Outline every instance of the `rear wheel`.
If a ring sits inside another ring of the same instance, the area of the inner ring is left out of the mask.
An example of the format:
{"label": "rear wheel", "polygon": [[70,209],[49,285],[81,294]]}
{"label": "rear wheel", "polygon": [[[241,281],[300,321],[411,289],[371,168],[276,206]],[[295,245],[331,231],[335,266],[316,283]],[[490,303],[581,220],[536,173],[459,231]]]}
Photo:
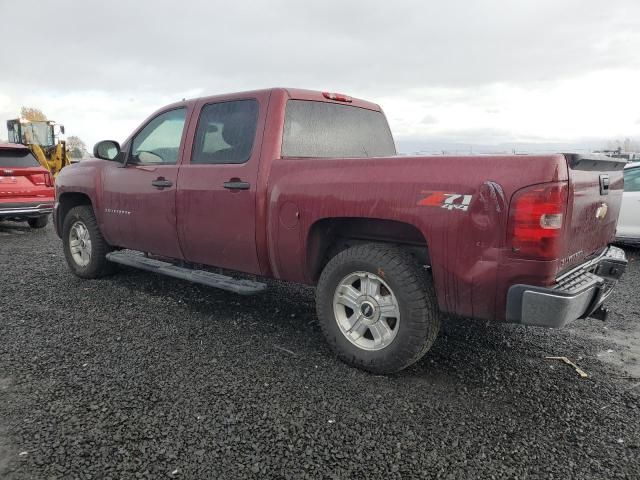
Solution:
{"label": "rear wheel", "polygon": [[37,229],[44,228],[48,223],[49,215],[44,215],[46,216],[42,216],[34,218],[30,218],[27,220],[28,224],[31,228]]}
{"label": "rear wheel", "polygon": [[107,260],[106,255],[113,249],[106,241],[99,230],[95,216],[90,206],[83,205],[72,208],[64,218],[62,235],[65,257],[69,266],[73,273],[82,278],[96,278],[113,273],[116,269],[115,265]]}
{"label": "rear wheel", "polygon": [[419,360],[429,349],[435,340],[440,325],[439,312],[434,290],[425,273],[410,254],[397,247],[379,244],[368,244],[347,249],[330,260],[321,275],[316,292],[317,311],[321,326],[328,342],[341,359],[354,366],[376,373],[392,373],[403,369]]}

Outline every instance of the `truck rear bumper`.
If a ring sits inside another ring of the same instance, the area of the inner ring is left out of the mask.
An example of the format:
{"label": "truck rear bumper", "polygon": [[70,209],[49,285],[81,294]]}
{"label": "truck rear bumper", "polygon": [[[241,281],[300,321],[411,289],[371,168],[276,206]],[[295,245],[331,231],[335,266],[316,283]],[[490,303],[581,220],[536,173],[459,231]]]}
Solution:
{"label": "truck rear bumper", "polygon": [[518,284],[511,286],[508,292],[506,317],[507,321],[529,325],[560,328],[570,321],[591,316],[599,308],[612,292],[617,281],[626,269],[627,262],[624,250],[610,245],[601,255],[560,276],[553,287],[540,287]]}

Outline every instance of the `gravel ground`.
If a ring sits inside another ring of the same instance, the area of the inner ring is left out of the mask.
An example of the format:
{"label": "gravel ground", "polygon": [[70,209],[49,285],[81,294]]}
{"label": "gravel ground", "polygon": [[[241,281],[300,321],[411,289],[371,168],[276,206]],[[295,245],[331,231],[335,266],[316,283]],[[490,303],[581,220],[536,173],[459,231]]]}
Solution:
{"label": "gravel ground", "polygon": [[[350,368],[334,358],[323,340],[315,318],[312,290],[273,282],[266,294],[247,298],[129,269],[104,280],[82,281],[67,271],[59,241],[50,227],[38,232],[7,223],[0,225],[0,477],[8,479],[51,478],[419,478],[640,478],[640,379],[638,365],[640,354],[640,250],[629,250],[630,268],[610,303],[613,311],[609,322],[582,321],[560,332],[470,321],[447,320],[433,350],[415,366],[395,376],[375,376]],[[590,374],[584,380],[568,365],[543,358],[547,356],[568,356]]]}

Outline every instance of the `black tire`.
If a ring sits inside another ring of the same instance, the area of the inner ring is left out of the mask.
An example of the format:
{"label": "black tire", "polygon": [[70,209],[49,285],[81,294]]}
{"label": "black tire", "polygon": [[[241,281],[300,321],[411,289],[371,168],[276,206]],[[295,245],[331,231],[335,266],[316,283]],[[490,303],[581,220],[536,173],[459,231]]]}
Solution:
{"label": "black tire", "polygon": [[34,229],[39,229],[44,228],[48,223],[49,217],[50,216],[47,215],[34,218],[29,218],[27,221],[29,226]]}
{"label": "black tire", "polygon": [[[68,265],[74,274],[82,278],[88,279],[97,278],[114,273],[116,269],[116,265],[106,259],[106,255],[114,249],[105,241],[100,231],[93,211],[90,206],[82,205],[73,208],[68,212],[63,221],[62,238],[65,257]],[[87,265],[80,265],[73,257],[70,246],[70,236],[71,228],[78,222],[82,223],[86,227],[91,243],[91,254],[90,259]]]}
{"label": "black tire", "polygon": [[[440,325],[440,314],[434,289],[431,281],[427,279],[427,274],[410,254],[398,247],[381,244],[367,244],[349,248],[341,252],[331,259],[323,270],[316,289],[316,305],[320,326],[330,346],[342,360],[351,365],[373,373],[386,374],[397,372],[416,362],[430,349],[436,338]],[[379,350],[367,350],[359,347],[350,341],[339,327],[334,310],[334,294],[341,281],[354,272],[370,272],[384,279],[397,299],[400,313],[400,320],[397,326],[398,330],[390,344]]]}

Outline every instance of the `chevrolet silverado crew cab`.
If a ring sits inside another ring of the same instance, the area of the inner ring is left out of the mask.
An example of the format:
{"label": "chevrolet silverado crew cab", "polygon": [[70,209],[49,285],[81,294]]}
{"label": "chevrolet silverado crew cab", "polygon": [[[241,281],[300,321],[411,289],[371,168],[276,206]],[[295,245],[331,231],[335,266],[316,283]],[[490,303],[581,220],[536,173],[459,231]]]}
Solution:
{"label": "chevrolet silverado crew cab", "polygon": [[[338,355],[348,363],[379,374],[398,371],[417,361],[434,343],[442,314],[557,328],[578,318],[604,317],[603,303],[627,265],[623,250],[608,245],[614,238],[623,189],[623,162],[613,158],[567,154],[454,156],[398,156],[386,118],[378,105],[339,94],[277,88],[181,101],[154,112],[122,145],[106,140],[94,146],[94,159],[64,168],[56,180],[55,224],[70,269],[81,278],[95,278],[112,272],[116,264],[124,264],[245,294],[261,292],[266,285],[258,280],[267,277],[316,286],[317,314],[326,339]],[[247,275],[221,274],[220,269],[242,272]]]}

